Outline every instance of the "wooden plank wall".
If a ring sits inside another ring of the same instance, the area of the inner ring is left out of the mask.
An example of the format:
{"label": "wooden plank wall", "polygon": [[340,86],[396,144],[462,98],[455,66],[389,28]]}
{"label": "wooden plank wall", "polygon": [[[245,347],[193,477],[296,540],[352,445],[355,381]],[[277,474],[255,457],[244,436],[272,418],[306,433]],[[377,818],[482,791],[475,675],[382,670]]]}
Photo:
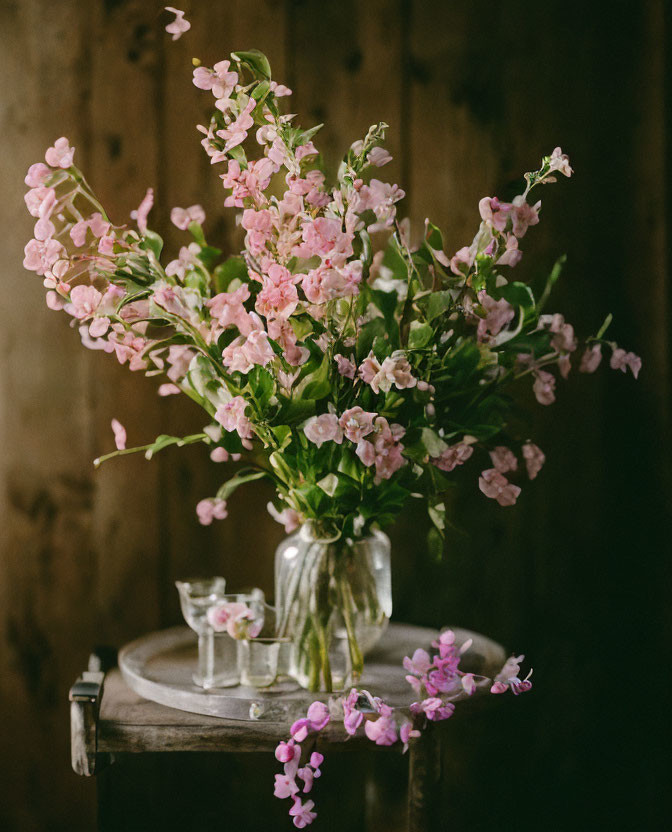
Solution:
{"label": "wooden plank wall", "polygon": [[640,382],[607,371],[563,385],[558,404],[536,415],[535,434],[549,456],[546,469],[513,510],[501,510],[467,488],[453,503],[455,523],[470,533],[453,535],[443,564],[429,563],[417,536],[423,518],[405,517],[393,535],[397,617],[438,626],[451,621],[486,632],[534,659],[538,682],[531,697],[502,704],[493,718],[455,724],[455,749],[444,761],[453,828],[490,829],[495,816],[509,829],[661,828],[655,769],[663,760],[652,706],[669,619],[662,592],[670,577],[661,530],[669,516],[670,477],[668,156],[667,89],[669,13],[663,0],[618,4],[415,0],[184,0],[193,29],[174,45],[163,31],[162,4],[138,0],[0,0],[0,217],[3,290],[0,294],[0,714],[0,828],[12,830],[92,829],[93,786],[68,771],[67,691],[95,642],[117,643],[180,619],[172,581],[194,571],[223,572],[233,585],[272,585],[272,551],[282,533],[265,512],[268,491],[248,491],[232,499],[230,519],[211,529],[197,526],[193,508],[226,474],[198,448],[162,455],[150,464],[130,457],[93,472],[91,459],[112,446],[109,422],[114,415],[127,426],[131,443],[200,427],[199,415],[185,402],[157,399],[150,383],[103,356],[84,351],[62,317],[45,309],[40,282],[20,267],[31,224],[22,207],[24,170],[62,133],[72,138],[80,161],[113,216],[124,219],[150,186],[157,188],[156,225],[173,249],[180,237],[167,223],[170,207],[200,201],[209,209],[208,232],[226,246],[238,245],[232,218],[220,216],[221,186],[200,151],[194,125],[204,116],[204,98],[190,83],[190,58],[212,63],[235,48],[259,47],[295,92],[293,106],[305,123],[327,122],[319,141],[329,165],[375,120],[389,121],[394,165],[385,169],[408,191],[405,207],[418,234],[426,215],[445,228],[450,250],[471,241],[481,195],[512,196],[520,174],[559,143],[569,152],[578,174],[544,193],[543,222],[525,238],[523,269],[539,277],[562,251],[570,256],[556,304],[580,330],[596,329],[605,310],[615,313],[614,336],[645,357]]}

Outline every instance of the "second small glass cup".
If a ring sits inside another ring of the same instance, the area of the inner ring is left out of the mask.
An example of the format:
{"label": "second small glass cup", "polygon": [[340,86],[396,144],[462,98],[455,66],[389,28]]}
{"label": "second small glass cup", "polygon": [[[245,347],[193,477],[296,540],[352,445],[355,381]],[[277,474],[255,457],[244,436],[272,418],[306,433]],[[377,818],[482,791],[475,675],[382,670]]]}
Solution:
{"label": "second small glass cup", "polygon": [[271,688],[275,683],[281,670],[279,663],[281,653],[292,641],[288,638],[255,638],[238,641],[238,658],[241,684],[257,688]]}

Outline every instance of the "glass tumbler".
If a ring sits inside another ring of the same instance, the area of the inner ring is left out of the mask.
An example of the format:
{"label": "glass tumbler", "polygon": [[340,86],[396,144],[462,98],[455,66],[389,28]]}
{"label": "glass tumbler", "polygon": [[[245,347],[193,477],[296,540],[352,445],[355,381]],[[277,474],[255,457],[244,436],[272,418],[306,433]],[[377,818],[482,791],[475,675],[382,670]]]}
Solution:
{"label": "glass tumbler", "polygon": [[282,646],[292,642],[287,638],[256,638],[241,640],[238,645],[238,657],[240,670],[241,684],[257,688],[269,688],[275,683],[278,676],[280,652]]}

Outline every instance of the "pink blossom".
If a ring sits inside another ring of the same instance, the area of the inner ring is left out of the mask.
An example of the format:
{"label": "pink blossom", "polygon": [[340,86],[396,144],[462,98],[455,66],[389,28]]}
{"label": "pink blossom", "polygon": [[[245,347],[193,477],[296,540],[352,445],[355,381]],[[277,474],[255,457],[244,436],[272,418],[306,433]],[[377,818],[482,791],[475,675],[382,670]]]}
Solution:
{"label": "pink blossom", "polygon": [[507,203],[501,203],[497,197],[484,197],[479,202],[479,212],[483,221],[499,232],[504,232],[509,219],[511,205]]}
{"label": "pink blossom", "polygon": [[479,341],[486,342],[498,335],[503,328],[514,318],[515,311],[512,305],[508,303],[505,299],[495,300],[486,293],[484,289],[478,293],[478,299],[486,314],[485,318],[481,318],[478,323],[477,337]]}
{"label": "pink blossom", "polygon": [[469,696],[473,695],[476,689],[476,685],[473,673],[467,673],[461,678],[461,683],[464,690]]}
{"label": "pink blossom", "polygon": [[412,374],[410,364],[402,351],[398,351],[387,357],[380,365],[372,350],[358,369],[358,374],[362,380],[369,384],[375,393],[389,391],[393,384],[399,389],[412,388],[417,384],[417,380]]}
{"label": "pink blossom", "polygon": [[535,380],[533,386],[533,391],[538,402],[543,405],[549,405],[555,401],[555,394],[556,378],[550,373],[543,370],[537,370],[534,372]]}
{"label": "pink blossom", "polygon": [[296,255],[302,257],[310,257],[317,254],[324,259],[329,255],[334,262],[338,260],[342,262],[353,253],[352,246],[353,235],[343,231],[341,221],[332,218],[318,217],[318,218],[302,225],[303,244],[296,249]]}
{"label": "pink blossom", "polygon": [[[207,614],[208,622],[214,631],[221,632],[225,630],[231,638],[237,639],[248,638],[255,638],[261,630],[262,623],[255,619],[253,611],[245,604],[241,602],[222,602],[209,608]],[[215,513],[215,519],[225,519],[227,510],[222,509],[219,515]]]}
{"label": "pink blossom", "polygon": [[320,753],[315,751],[311,754],[309,762],[310,766],[314,769],[314,776],[318,778],[321,774],[319,767],[321,766],[324,760],[324,756]]}
{"label": "pink blossom", "polygon": [[408,750],[408,745],[411,738],[417,738],[421,736],[421,732],[417,729],[413,729],[412,723],[410,721],[406,721],[400,726],[399,733],[399,737],[403,744],[403,754]]}
{"label": "pink blossom", "polygon": [[206,217],[205,212],[200,204],[195,204],[185,209],[178,207],[174,207],[171,211],[170,218],[172,223],[181,230],[187,230],[189,224],[193,222],[199,224],[204,222]]}
{"label": "pink blossom", "polygon": [[516,471],[518,466],[518,460],[510,449],[504,446],[496,446],[490,453],[490,455],[494,468],[501,473],[505,473],[509,471]]}
{"label": "pink blossom", "polygon": [[255,308],[258,313],[268,318],[275,317],[286,319],[290,317],[297,307],[299,299],[296,287],[292,282],[283,282],[278,285],[270,283],[258,294],[255,304]]}
{"label": "pink blossom", "polygon": [[39,275],[44,275],[59,258],[64,249],[61,243],[53,239],[42,241],[31,239],[24,248],[25,256],[23,262],[24,268],[35,272]]}
{"label": "pink blossom", "polygon": [[524,659],[524,655],[509,657],[502,669],[495,677],[494,683],[490,690],[491,693],[497,694],[504,693],[509,687],[515,695],[529,691],[532,687],[532,683],[530,680],[532,673],[531,669],[523,681],[519,678],[520,668],[520,664]]}
{"label": "pink blossom", "polygon": [[566,323],[563,315],[557,313],[552,315],[542,315],[539,320],[540,327],[549,329],[553,336],[550,342],[556,350],[570,352],[575,350],[577,345],[573,327],[571,324]]}
{"label": "pink blossom", "polygon": [[473,453],[473,446],[464,442],[460,442],[450,446],[442,452],[441,456],[433,458],[430,461],[438,468],[446,472],[451,472],[456,467],[463,464],[470,458]]}
{"label": "pink blossom", "polygon": [[43,163],[35,163],[29,167],[26,176],[24,180],[26,185],[31,188],[36,188],[42,185],[47,177],[51,174],[51,170]]}
{"label": "pink blossom", "polygon": [[272,502],[267,503],[267,509],[269,513],[273,518],[277,522],[283,525],[287,534],[288,534],[295,530],[300,524],[300,516],[294,509],[287,507],[280,511],[277,510]]}
{"label": "pink blossom", "polygon": [[56,200],[56,194],[54,188],[42,186],[38,186],[29,190],[24,196],[25,203],[31,216],[38,218],[50,214]]}
{"label": "pink blossom", "polygon": [[186,374],[195,353],[187,345],[171,345],[166,359],[171,368],[167,372],[168,377],[175,383],[181,380]]}
{"label": "pink blossom", "polygon": [[276,97],[283,97],[292,95],[292,90],[285,86],[274,81],[271,81],[270,85],[270,89]]}
{"label": "pink blossom", "polygon": [[125,450],[127,438],[125,427],[116,419],[112,419],[111,424],[114,436],[115,444],[117,450]]}
{"label": "pink blossom", "polygon": [[213,498],[201,500],[196,507],[196,511],[199,521],[203,525],[210,525],[215,519],[220,520],[225,519],[228,513],[226,507],[226,501],[221,499]]}
{"label": "pink blossom", "polygon": [[357,444],[355,452],[365,466],[370,467],[374,465],[376,460],[376,453],[374,445],[369,441],[362,439]]}
{"label": "pink blossom", "polygon": [[556,147],[553,151],[550,157],[550,165],[549,172],[557,171],[570,178],[574,171],[569,164],[569,157],[563,153],[560,147]]}
{"label": "pink blossom", "polygon": [[539,221],[539,210],[542,204],[538,202],[533,206],[529,205],[521,194],[513,199],[511,212],[512,220],[512,230],[514,235],[518,238],[522,238],[525,234],[529,226],[537,225]]}
{"label": "pink blossom", "polygon": [[348,695],[343,701],[344,719],[344,725],[346,732],[353,737],[364,718],[363,713],[356,708],[359,697],[359,691],[353,688]]}
{"label": "pink blossom", "polygon": [[587,347],[582,356],[579,368],[579,371],[583,373],[593,373],[600,365],[602,358],[601,344],[597,343],[589,347]]}
{"label": "pink blossom", "polygon": [[642,365],[642,359],[632,352],[627,352],[620,348],[614,348],[610,361],[610,367],[616,370],[620,370],[625,373],[627,368],[631,368],[630,369],[635,378],[637,378]]}
{"label": "pink blossom", "polygon": [[67,137],[61,137],[56,141],[54,145],[47,150],[45,154],[45,161],[52,167],[57,167],[66,169],[72,166],[75,149],[70,147]]}
{"label": "pink blossom", "polygon": [[229,71],[230,61],[220,61],[214,65],[213,70],[203,67],[199,67],[193,70],[193,82],[196,87],[205,90],[211,90],[216,99],[228,99],[238,81],[238,74],[234,71]]}
{"label": "pink blossom", "polygon": [[370,231],[382,230],[392,225],[396,212],[395,203],[404,198],[405,192],[395,184],[386,183],[373,178],[368,185],[363,185],[358,192],[358,198],[354,205],[354,210],[359,214],[366,210],[372,210],[377,218],[377,222],[369,227]]}
{"label": "pink blossom", "polygon": [[314,731],[320,731],[327,725],[330,720],[330,716],[328,706],[324,703],[319,701],[315,701],[308,707],[307,716],[310,721]]}
{"label": "pink blossom", "polygon": [[106,334],[110,325],[110,320],[106,315],[101,317],[94,318],[89,327],[89,334],[94,338],[100,337]]}
{"label": "pink blossom", "polygon": [[293,778],[286,774],[276,774],[275,777],[274,796],[282,799],[294,796],[299,792],[299,788],[294,778]]}
{"label": "pink blossom", "polygon": [[505,249],[503,253],[499,255],[496,261],[495,261],[497,265],[506,265],[511,267],[515,267],[519,263],[522,258],[522,253],[519,249],[518,238],[512,234],[506,234]]}
{"label": "pink blossom", "polygon": [[387,746],[392,745],[397,741],[397,727],[394,719],[388,716],[381,716],[374,720],[367,720],[364,726],[367,737],[378,745],[383,745]]}
{"label": "pink blossom", "polygon": [[165,10],[172,13],[176,16],[174,21],[165,26],[165,31],[172,35],[172,40],[175,41],[179,39],[183,34],[191,28],[191,23],[184,18],[185,12],[172,7],[165,7]]}
{"label": "pink blossom", "polygon": [[374,427],[374,420],[377,414],[374,412],[366,412],[360,406],[356,406],[345,411],[339,419],[339,423],[343,430],[346,438],[353,442],[358,442],[373,431]]}
{"label": "pink blossom", "polygon": [[312,790],[313,782],[315,775],[311,767],[306,765],[305,767],[298,769],[297,775],[303,780],[304,784],[302,791],[307,794]]}
{"label": "pink blossom", "polygon": [[176,385],[171,383],[166,383],[159,386],[158,391],[158,395],[162,397],[179,394],[181,392],[180,388]]}
{"label": "pink blossom", "polygon": [[275,756],[278,761],[282,763],[288,763],[301,754],[300,748],[296,745],[295,740],[291,739],[287,742],[281,741],[275,749]]}
{"label": "pink blossom", "polygon": [[337,370],[339,374],[347,378],[354,379],[356,370],[356,365],[350,360],[340,354],[335,354],[334,359],[337,363]]}
{"label": "pink blossom", "polygon": [[268,339],[268,334],[262,330],[253,330],[247,337],[242,349],[246,356],[252,364],[265,366],[276,356]]}
{"label": "pink blossom", "polygon": [[217,136],[225,140],[226,143],[223,152],[226,153],[244,141],[247,136],[247,132],[254,123],[251,113],[257,103],[251,97],[244,109],[240,111],[235,121],[226,128],[217,131]]}
{"label": "pink blossom", "polygon": [[70,295],[71,303],[67,310],[76,318],[81,320],[87,318],[92,317],[95,313],[101,301],[102,297],[101,293],[94,287],[89,285],[78,285],[72,289]]}
{"label": "pink blossom", "polygon": [[139,230],[141,234],[145,234],[147,230],[147,217],[153,206],[154,198],[153,188],[148,188],[146,193],[138,208],[132,211],[130,215],[132,219],[135,219]]}
{"label": "pink blossom", "polygon": [[245,410],[248,404],[242,396],[236,396],[227,403],[218,407],[215,414],[215,418],[222,426],[226,431],[231,432],[236,431],[242,440],[245,447],[251,447],[250,441],[254,435],[251,422],[245,415]]}
{"label": "pink blossom", "polygon": [[311,417],[306,423],[304,427],[304,432],[307,438],[319,448],[324,442],[333,441],[341,445],[343,438],[343,430],[336,415],[331,413],[325,413],[318,416]]}
{"label": "pink blossom", "polygon": [[450,266],[451,270],[455,275],[460,276],[467,273],[473,264],[475,255],[472,251],[470,247],[465,246],[457,251],[450,261]]}
{"label": "pink blossom", "polygon": [[370,164],[377,167],[381,167],[393,160],[392,157],[385,148],[379,146],[374,148],[367,154],[367,159]]}
{"label": "pink blossom", "polygon": [[521,490],[519,487],[511,483],[498,471],[494,468],[483,471],[479,479],[479,488],[485,496],[496,500],[502,506],[509,506],[514,505]]}
{"label": "pink blossom", "polygon": [[528,441],[522,447],[522,453],[524,458],[528,476],[531,480],[535,478],[545,463],[545,455],[538,446]]}
{"label": "pink blossom", "polygon": [[48,291],[46,294],[46,303],[49,308],[55,311],[58,311],[64,308],[65,303],[64,299],[59,296],[55,291]]}
{"label": "pink blossom", "polygon": [[427,673],[432,665],[432,662],[427,651],[421,648],[417,648],[412,657],[413,658],[405,657],[403,660],[403,667],[410,672],[422,676]]}
{"label": "pink blossom", "polygon": [[289,815],[292,816],[295,827],[301,829],[311,824],[318,814],[312,811],[314,804],[310,799],[303,805],[299,797],[295,797],[293,806],[289,811]]}
{"label": "pink blossom", "polygon": [[252,322],[249,315],[244,306],[244,302],[250,298],[248,285],[244,284],[232,292],[222,292],[205,302],[212,316],[217,322],[218,326],[224,329],[232,325],[237,327],[242,335],[248,335],[252,328]]}
{"label": "pink blossom", "polygon": [[514,235],[518,238],[523,238],[529,226],[536,225],[539,221],[539,211],[541,203],[537,202],[534,206],[530,206],[522,195],[515,197],[512,203],[502,203],[495,197],[491,198],[485,197],[479,203],[479,210],[481,217],[485,223],[501,233],[505,232],[509,224]]}
{"label": "pink blossom", "polygon": [[300,146],[295,149],[295,157],[297,162],[299,162],[304,158],[313,155],[317,155],[318,151],[313,142],[312,141]]}

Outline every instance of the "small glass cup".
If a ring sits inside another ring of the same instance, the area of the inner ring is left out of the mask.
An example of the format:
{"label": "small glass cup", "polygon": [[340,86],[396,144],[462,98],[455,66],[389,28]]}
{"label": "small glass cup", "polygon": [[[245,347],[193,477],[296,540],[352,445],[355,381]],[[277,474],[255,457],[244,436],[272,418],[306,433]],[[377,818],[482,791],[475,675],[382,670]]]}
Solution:
{"label": "small glass cup", "polygon": [[257,688],[269,688],[274,685],[278,676],[280,652],[282,646],[292,641],[287,638],[256,638],[241,640],[238,644],[238,658],[240,670],[241,684]]}
{"label": "small glass cup", "polygon": [[[198,670],[193,676],[194,683],[206,689],[212,688],[227,682],[226,673],[222,674],[221,669],[225,668],[230,661],[230,656],[222,655],[222,648],[227,645],[215,644],[215,634],[207,619],[208,610],[225,596],[225,579],[220,576],[207,579],[196,579],[176,582],[183,615],[187,623],[198,635]],[[234,651],[233,668],[236,664]],[[236,679],[232,684],[237,684],[237,670]]]}

